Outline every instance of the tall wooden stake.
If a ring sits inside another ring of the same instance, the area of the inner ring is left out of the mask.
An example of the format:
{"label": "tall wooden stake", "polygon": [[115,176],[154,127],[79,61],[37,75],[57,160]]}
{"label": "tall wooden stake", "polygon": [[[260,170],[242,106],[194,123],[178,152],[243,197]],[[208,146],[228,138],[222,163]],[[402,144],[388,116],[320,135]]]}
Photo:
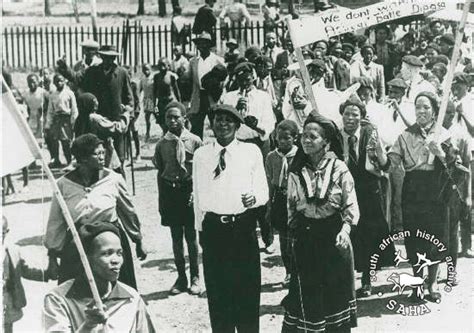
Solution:
{"label": "tall wooden stake", "polygon": [[[304,58],[300,47],[296,47],[295,52],[299,65],[303,81],[303,85],[306,93],[310,101],[314,113],[319,115],[320,114],[318,109],[314,95],[310,78],[309,73],[305,64]],[[292,41],[295,40],[294,32],[292,31],[290,23],[288,24],[289,19],[287,19],[287,26],[289,27],[289,31]]]}
{"label": "tall wooden stake", "polygon": [[[61,210],[65,220],[71,233],[79,254],[81,262],[84,268],[87,279],[97,308],[103,309],[103,305],[86,255],[81,241],[73,220],[66,203],[60,191],[53,174],[45,160],[40,148],[25,119],[17,111],[12,113],[25,139],[28,143],[28,145],[33,151],[33,155],[37,157],[41,157],[42,166],[52,187],[53,193],[57,199]],[[8,91],[3,93],[11,100],[13,105],[16,105],[14,97],[10,89],[6,85],[2,74],[2,87]]]}

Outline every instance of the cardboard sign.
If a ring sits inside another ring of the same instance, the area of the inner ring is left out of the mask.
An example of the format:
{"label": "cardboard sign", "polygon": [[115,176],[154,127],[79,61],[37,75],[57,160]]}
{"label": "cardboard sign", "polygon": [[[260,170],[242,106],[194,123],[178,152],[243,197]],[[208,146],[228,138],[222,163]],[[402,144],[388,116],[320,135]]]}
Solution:
{"label": "cardboard sign", "polygon": [[449,2],[442,0],[390,0],[357,9],[350,9],[341,7],[325,11],[312,16],[289,21],[290,28],[292,32],[294,47],[301,47],[320,40],[326,40],[331,37],[369,27],[378,24],[410,16],[431,13],[451,8],[456,9],[456,1]]}

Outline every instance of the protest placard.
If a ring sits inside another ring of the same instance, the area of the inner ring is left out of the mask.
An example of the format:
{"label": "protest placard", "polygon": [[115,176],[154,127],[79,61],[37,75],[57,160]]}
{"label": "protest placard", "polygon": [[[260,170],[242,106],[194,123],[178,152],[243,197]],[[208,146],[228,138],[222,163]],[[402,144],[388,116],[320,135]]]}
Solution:
{"label": "protest placard", "polygon": [[456,1],[432,0],[392,0],[390,1],[385,1],[357,9],[351,9],[340,7],[317,14],[310,17],[303,17],[289,22],[290,28],[293,32],[292,36],[294,36],[293,43],[296,47],[301,47],[322,39],[326,40],[331,37],[369,27],[378,24],[410,16],[431,13],[451,8],[456,9]]}

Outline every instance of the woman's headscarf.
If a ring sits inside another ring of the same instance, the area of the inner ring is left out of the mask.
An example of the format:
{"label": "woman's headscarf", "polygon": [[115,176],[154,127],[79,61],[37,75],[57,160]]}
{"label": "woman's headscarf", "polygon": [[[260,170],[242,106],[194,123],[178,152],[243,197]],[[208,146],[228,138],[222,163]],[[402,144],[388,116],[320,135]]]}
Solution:
{"label": "woman's headscarf", "polygon": [[[304,126],[310,123],[316,123],[322,128],[324,132],[322,135],[325,137],[329,144],[329,151],[333,152],[339,159],[343,160],[343,151],[342,138],[337,126],[333,121],[322,116],[311,113],[305,121]],[[302,148],[299,143],[299,146],[298,150],[288,171],[295,173],[299,173],[306,164],[308,159]]]}

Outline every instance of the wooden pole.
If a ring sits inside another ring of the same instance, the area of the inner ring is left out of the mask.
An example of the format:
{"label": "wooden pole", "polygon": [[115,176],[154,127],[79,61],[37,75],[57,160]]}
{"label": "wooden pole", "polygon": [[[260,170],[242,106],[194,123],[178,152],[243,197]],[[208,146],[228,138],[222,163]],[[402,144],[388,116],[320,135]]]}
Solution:
{"label": "wooden pole", "polygon": [[93,36],[94,40],[97,40],[97,13],[96,4],[96,0],[90,0],[91,10],[91,19],[93,32]]}
{"label": "wooden pole", "polygon": [[[54,196],[55,195],[72,236],[80,257],[81,262],[84,268],[87,279],[95,302],[97,307],[102,310],[103,306],[88,260],[78,233],[65,201],[57,185],[55,178],[48,165],[34,136],[25,119],[24,119],[18,111],[12,113],[28,145],[33,151],[33,155],[40,158],[43,168],[52,187]],[[7,95],[7,98],[11,100],[13,105],[16,105],[14,97],[11,91],[7,86],[2,75],[2,87],[5,91],[2,93]]]}
{"label": "wooden pole", "polygon": [[[299,65],[303,81],[303,85],[306,93],[310,101],[313,110],[312,112],[318,115],[320,114],[316,102],[313,92],[312,86],[310,78],[309,73],[305,64],[304,58],[300,47],[296,47],[295,52]],[[293,42],[295,39],[294,32],[293,32],[289,23],[289,19],[287,19],[287,25],[289,29],[290,36]]]}
{"label": "wooden pole", "polygon": [[464,6],[462,16],[457,30],[453,52],[449,68],[445,80],[445,86],[448,91],[445,91],[443,95],[437,120],[435,127],[434,138],[435,142],[439,141],[442,128],[443,121],[445,116],[448,103],[450,95],[450,90],[452,83],[456,66],[459,59],[460,48],[469,11],[472,0],[466,0]]}

